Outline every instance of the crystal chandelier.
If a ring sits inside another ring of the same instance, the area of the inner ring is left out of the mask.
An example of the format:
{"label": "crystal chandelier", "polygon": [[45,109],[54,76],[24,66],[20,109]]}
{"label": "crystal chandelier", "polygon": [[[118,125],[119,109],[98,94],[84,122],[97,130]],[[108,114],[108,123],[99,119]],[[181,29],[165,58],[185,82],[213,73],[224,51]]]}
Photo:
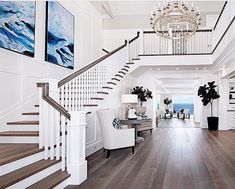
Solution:
{"label": "crystal chandelier", "polygon": [[190,6],[189,7],[188,2],[183,2],[174,1],[170,2],[164,2],[161,9],[161,4],[159,1],[159,8],[154,7],[154,9],[151,13],[150,22],[154,31],[159,35],[166,38],[171,39],[178,39],[185,38],[194,34],[198,28],[198,27],[201,23],[200,13],[198,10],[198,6],[195,11],[195,9],[192,2]]}

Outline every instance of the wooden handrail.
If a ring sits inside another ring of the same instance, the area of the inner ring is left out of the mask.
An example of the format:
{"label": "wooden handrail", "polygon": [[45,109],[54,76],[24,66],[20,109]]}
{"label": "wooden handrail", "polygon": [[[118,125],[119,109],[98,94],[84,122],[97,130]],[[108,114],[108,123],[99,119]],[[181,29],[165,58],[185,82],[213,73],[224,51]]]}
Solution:
{"label": "wooden handrail", "polygon": [[70,120],[71,116],[65,108],[63,107],[53,99],[49,96],[49,83],[43,82],[39,83],[37,83],[37,87],[41,87],[42,89],[42,99],[44,100],[54,108],[60,113],[66,117],[66,118]]}
{"label": "wooden handrail", "polygon": [[219,45],[222,40],[231,26],[233,23],[235,19],[235,15],[227,27],[220,39],[217,43],[212,52],[212,55],[214,53],[216,49]]}
{"label": "wooden handrail", "polygon": [[136,36],[132,39],[129,41],[129,44],[133,42],[137,39],[139,38],[140,32],[138,30],[137,35],[138,36]]}
{"label": "wooden handrail", "polygon": [[103,51],[106,53],[108,53],[110,52],[105,49],[103,47],[102,50]]}
{"label": "wooden handrail", "polygon": [[213,29],[214,30],[215,30],[220,19],[227,4],[227,1],[225,1],[225,2],[219,16],[217,20]]}
{"label": "wooden handrail", "polygon": [[[201,30],[196,30],[196,32],[212,32],[212,29],[199,29]],[[142,33],[146,34],[153,33],[157,33],[154,31],[145,31]],[[178,32],[188,32],[185,30],[181,31],[175,31]]]}
{"label": "wooden handrail", "polygon": [[123,48],[127,45],[127,41],[125,41],[125,43],[121,46],[112,51],[98,59],[84,67],[68,76],[63,79],[59,81],[58,86],[59,87],[63,86],[65,84],[78,76],[86,71],[99,63],[107,58],[113,54],[117,52]]}

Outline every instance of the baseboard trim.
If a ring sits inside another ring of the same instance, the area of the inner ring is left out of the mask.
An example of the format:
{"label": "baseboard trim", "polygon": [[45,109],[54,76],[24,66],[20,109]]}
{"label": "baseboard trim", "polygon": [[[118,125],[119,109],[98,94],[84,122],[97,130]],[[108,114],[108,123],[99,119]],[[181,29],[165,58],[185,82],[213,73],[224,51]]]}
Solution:
{"label": "baseboard trim", "polygon": [[86,157],[101,149],[103,147],[102,140],[103,139],[101,139],[94,141],[95,142],[88,144],[90,145],[86,145]]}

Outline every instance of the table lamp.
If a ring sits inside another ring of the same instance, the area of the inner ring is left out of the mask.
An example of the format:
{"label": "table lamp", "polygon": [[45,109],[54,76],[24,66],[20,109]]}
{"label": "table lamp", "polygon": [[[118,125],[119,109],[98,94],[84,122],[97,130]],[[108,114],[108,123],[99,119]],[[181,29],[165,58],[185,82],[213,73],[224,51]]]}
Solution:
{"label": "table lamp", "polygon": [[131,104],[139,103],[138,102],[138,96],[134,94],[123,94],[121,97],[121,102],[124,104],[128,104],[128,109],[127,118],[130,119],[135,119],[137,118],[136,113],[136,111]]}

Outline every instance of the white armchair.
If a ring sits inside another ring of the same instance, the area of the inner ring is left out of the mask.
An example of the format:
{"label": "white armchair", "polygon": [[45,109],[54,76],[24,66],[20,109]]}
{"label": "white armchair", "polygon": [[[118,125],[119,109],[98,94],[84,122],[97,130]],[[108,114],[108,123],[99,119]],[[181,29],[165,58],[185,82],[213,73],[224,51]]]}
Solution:
{"label": "white armchair", "polygon": [[134,155],[135,137],[135,132],[134,128],[126,129],[115,129],[112,124],[112,123],[116,116],[115,111],[115,110],[108,109],[105,109],[101,110],[97,110],[98,119],[100,124],[102,137],[104,150],[107,150],[107,158],[108,158],[110,154],[110,150],[128,147],[132,147],[132,152]]}

